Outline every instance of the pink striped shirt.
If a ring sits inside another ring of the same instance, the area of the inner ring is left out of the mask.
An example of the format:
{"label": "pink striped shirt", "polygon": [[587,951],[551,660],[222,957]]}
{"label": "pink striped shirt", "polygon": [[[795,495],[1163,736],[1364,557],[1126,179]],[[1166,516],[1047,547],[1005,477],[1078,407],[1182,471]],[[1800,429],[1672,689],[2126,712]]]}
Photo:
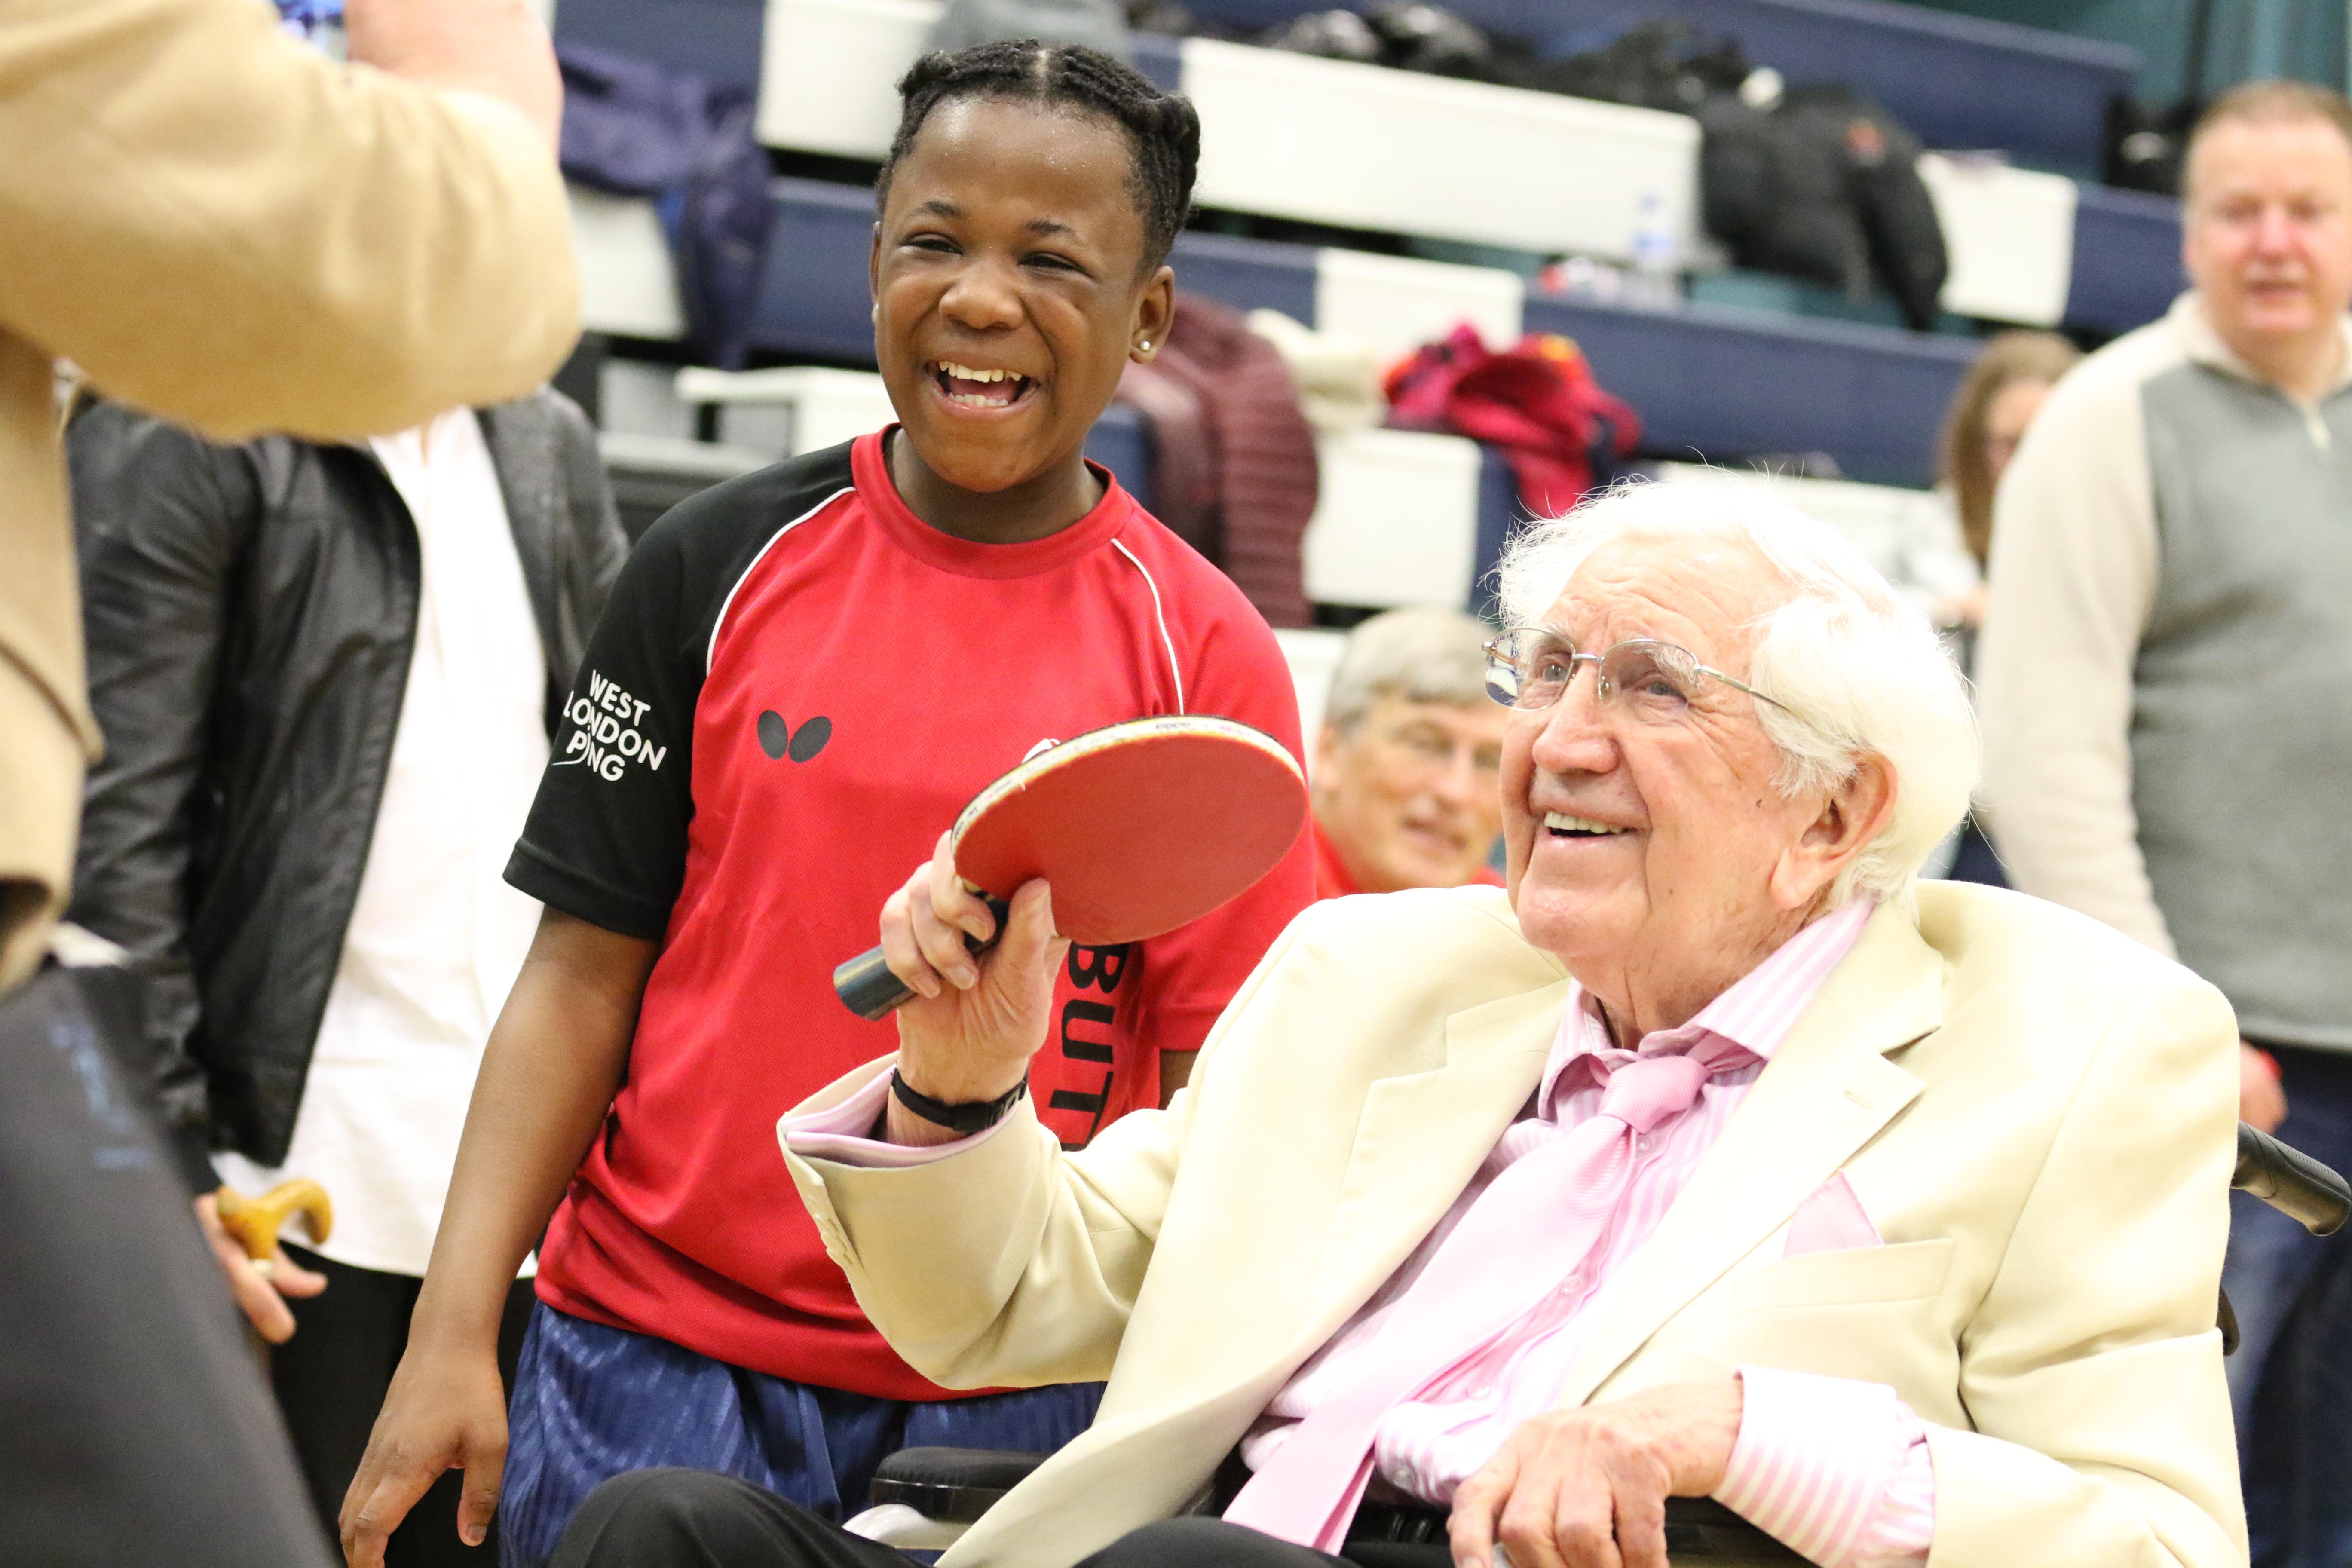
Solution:
{"label": "pink striped shirt", "polygon": [[[1646,1241],[1801,1014],[1859,937],[1872,907],[1857,900],[1807,927],[1680,1028],[1646,1035],[1633,1054],[1616,1048],[1594,1001],[1573,990],[1538,1091],[1435,1229],[1351,1321],[1292,1377],[1243,1441],[1244,1458],[1256,1469],[1324,1395],[1342,1381],[1444,1239],[1503,1170],[1594,1114],[1603,1093],[1590,1061],[1686,1050],[1711,1033],[1755,1058],[1711,1077],[1690,1109],[1637,1141],[1635,1169],[1623,1203],[1584,1266],[1511,1330],[1382,1419],[1373,1443],[1377,1477],[1400,1492],[1443,1506],[1520,1423],[1549,1409],[1624,1262]],[[1823,1568],[1920,1568],[1933,1536],[1934,1478],[1921,1421],[1885,1385],[1745,1366],[1742,1426],[1717,1499]],[[833,1108],[783,1120],[779,1131],[795,1153],[852,1164],[900,1167],[952,1156],[993,1135],[1005,1122],[956,1142],[916,1150],[867,1140],[886,1103],[887,1074]]]}
{"label": "pink striped shirt", "polygon": [[[1857,900],[1805,928],[1683,1026],[1645,1036],[1633,1053],[1615,1047],[1596,1002],[1573,990],[1545,1075],[1527,1113],[1512,1125],[1440,1224],[1341,1331],[1299,1369],[1244,1439],[1244,1459],[1258,1469],[1325,1396],[1357,1373],[1376,1337],[1445,1238],[1506,1168],[1576,1128],[1598,1110],[1604,1087],[1593,1063],[1687,1051],[1710,1033],[1753,1058],[1707,1079],[1692,1107],[1636,1141],[1635,1168],[1622,1203],[1585,1263],[1515,1326],[1385,1415],[1374,1433],[1375,1474],[1400,1492],[1443,1506],[1524,1421],[1548,1411],[1627,1259],[1647,1240],[1806,1005],[1852,948],[1872,910]],[[1760,1369],[1750,1383],[1740,1434],[1719,1499],[1825,1568],[1864,1568],[1923,1562],[1932,1532],[1933,1478],[1919,1422],[1886,1387]]]}

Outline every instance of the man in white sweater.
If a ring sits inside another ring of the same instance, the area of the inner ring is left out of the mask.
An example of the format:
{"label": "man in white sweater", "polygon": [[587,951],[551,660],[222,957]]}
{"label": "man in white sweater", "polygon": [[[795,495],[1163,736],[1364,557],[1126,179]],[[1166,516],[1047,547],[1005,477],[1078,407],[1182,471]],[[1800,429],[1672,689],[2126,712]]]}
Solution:
{"label": "man in white sweater", "polygon": [[[2193,286],[2163,320],[2112,343],[2064,377],[2025,439],[2000,490],[1980,671],[1988,802],[1997,841],[2018,887],[2089,913],[2180,960],[2224,991],[2242,1028],[2242,1113],[2338,1167],[2352,1165],[2352,826],[2342,782],[2352,764],[2352,103],[2294,82],[2256,82],[2220,99],[2192,134],[2184,200],[2184,260]],[[2231,1367],[2255,1562],[2287,1564],[2341,1563],[2352,1550],[2352,1392],[2311,1369],[2352,1365],[2352,1314],[2337,1304],[2352,1245],[2314,1240],[2284,1218],[2247,1203],[2235,1215],[2226,1280],[2245,1339]]]}

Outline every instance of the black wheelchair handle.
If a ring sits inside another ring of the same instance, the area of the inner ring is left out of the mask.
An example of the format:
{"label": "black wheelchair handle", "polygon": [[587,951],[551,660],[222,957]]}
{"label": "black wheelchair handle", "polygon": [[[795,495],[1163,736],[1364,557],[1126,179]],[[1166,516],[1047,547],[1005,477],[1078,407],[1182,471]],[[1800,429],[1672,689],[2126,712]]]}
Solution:
{"label": "black wheelchair handle", "polygon": [[2314,1236],[2326,1237],[2339,1229],[2352,1215],[2352,1188],[2336,1171],[2242,1121],[2238,1129],[2238,1152],[2232,1187],[2250,1193],[2300,1223]]}

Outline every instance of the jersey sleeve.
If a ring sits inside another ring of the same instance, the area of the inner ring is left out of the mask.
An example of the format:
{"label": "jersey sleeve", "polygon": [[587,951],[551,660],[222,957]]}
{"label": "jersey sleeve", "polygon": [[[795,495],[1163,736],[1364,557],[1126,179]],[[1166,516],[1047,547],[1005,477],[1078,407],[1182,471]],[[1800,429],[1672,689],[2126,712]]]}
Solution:
{"label": "jersey sleeve", "polygon": [[[1281,931],[1315,898],[1312,835],[1304,828],[1286,857],[1252,888],[1210,914],[1145,945],[1143,1038],[1163,1052],[1197,1050],[1222,1011]],[[1304,764],[1296,690],[1286,663],[1269,628],[1235,595],[1239,612],[1220,616],[1205,629],[1187,676],[1187,711],[1237,720],[1271,735]]]}
{"label": "jersey sleeve", "polygon": [[706,668],[696,630],[709,624],[706,607],[697,604],[677,531],[656,524],[626,561],[590,640],[576,680],[565,700],[550,762],[505,874],[508,882],[547,905],[623,935],[661,940],[682,881],[692,812],[691,754],[694,715]]}

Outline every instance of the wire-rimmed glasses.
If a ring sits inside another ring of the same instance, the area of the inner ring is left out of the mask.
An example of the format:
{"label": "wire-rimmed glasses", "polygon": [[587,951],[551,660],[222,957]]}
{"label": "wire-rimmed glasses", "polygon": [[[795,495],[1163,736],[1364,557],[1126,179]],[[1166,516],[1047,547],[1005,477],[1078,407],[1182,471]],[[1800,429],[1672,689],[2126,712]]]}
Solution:
{"label": "wire-rimmed glasses", "polygon": [[1599,653],[1579,652],[1570,640],[1549,627],[1514,627],[1487,644],[1486,689],[1495,701],[1512,708],[1539,711],[1555,704],[1567,690],[1580,664],[1594,665],[1600,700],[1603,706],[1620,703],[1644,722],[1671,723],[1684,718],[1693,697],[1707,681],[1718,681],[1789,712],[1788,706],[1719,669],[1702,664],[1687,649],[1654,638],[1628,638]]}

